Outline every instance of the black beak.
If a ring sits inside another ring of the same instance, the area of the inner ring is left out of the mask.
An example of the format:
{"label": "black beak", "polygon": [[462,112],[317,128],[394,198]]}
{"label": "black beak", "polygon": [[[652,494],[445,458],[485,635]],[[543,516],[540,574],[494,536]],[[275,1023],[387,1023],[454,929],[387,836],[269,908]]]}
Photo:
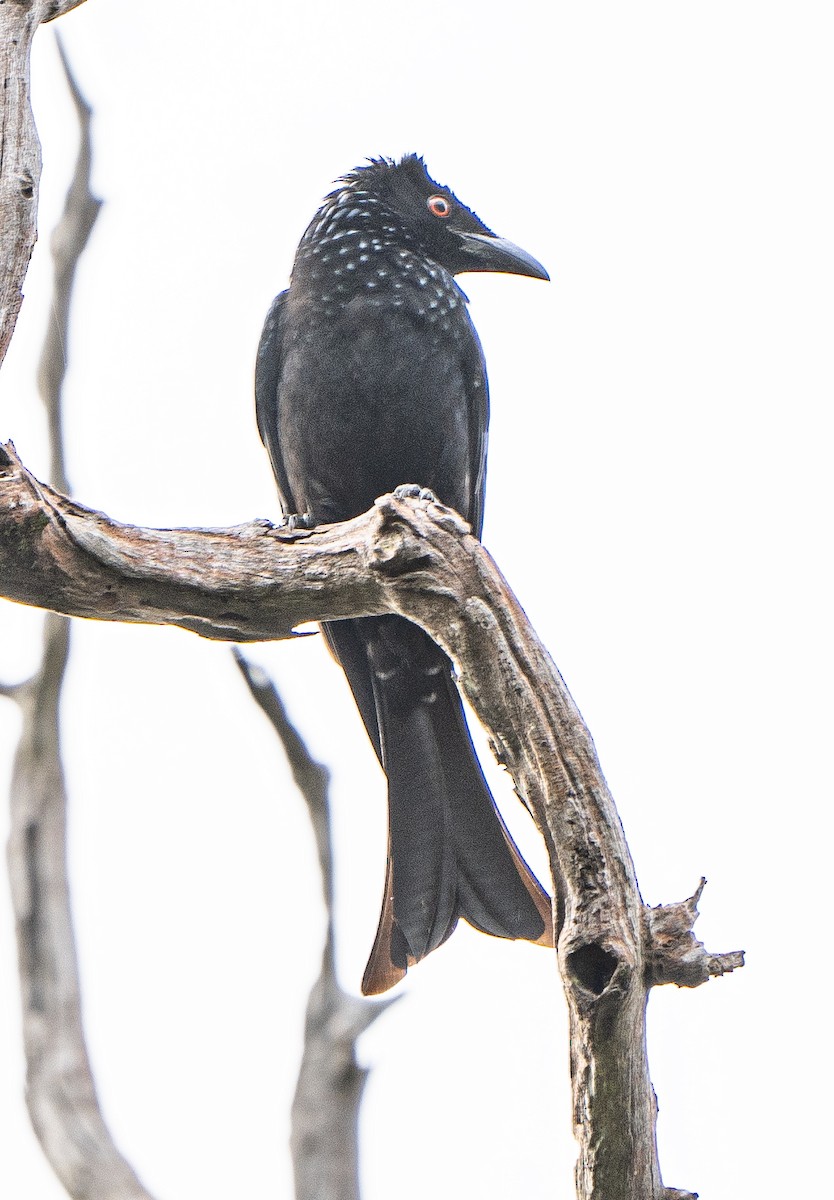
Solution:
{"label": "black beak", "polygon": [[530,254],[508,240],[491,235],[467,232],[455,231],[461,240],[466,265],[458,269],[462,272],[469,271],[487,271],[517,274],[548,281],[550,277],[544,267]]}

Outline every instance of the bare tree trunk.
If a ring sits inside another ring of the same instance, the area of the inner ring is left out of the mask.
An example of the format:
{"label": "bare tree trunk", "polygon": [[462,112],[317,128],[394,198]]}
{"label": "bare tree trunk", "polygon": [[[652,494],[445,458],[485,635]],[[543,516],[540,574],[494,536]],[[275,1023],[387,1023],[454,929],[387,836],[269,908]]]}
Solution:
{"label": "bare tree trunk", "polygon": [[[80,1200],[152,1200],[113,1142],[99,1106],[83,1030],[80,989],[66,866],[66,791],[61,759],[59,721],[60,697],[70,646],[70,620],[49,612],[44,626],[42,663],[35,675],[24,683],[1,690],[20,704],[24,723],[14,763],[11,791],[11,826],[8,850],[9,873],[16,921],[27,1076],[27,1101],[33,1126],[51,1166],[71,1196]],[[91,163],[90,110],[80,93],[60,49],[80,124],[79,153],[63,216],[53,234],[55,292],[39,370],[39,387],[48,414],[53,477],[66,487],[61,424],[61,396],[64,374],[70,300],[76,265],[86,245],[101,204],[89,191]]]}
{"label": "bare tree trunk", "polygon": [[36,217],[41,164],[40,148],[29,101],[29,64],[32,38],[39,22],[38,6],[34,4],[5,4],[0,7],[0,70],[5,83],[4,119],[0,128],[0,364],[5,357],[23,299],[22,286],[36,238]]}
{"label": "bare tree trunk", "polygon": [[0,124],[0,366],[3,361],[15,327],[23,296],[22,288],[37,235],[36,227],[38,194],[41,171],[41,154],[30,103],[30,56],[32,39],[39,24],[53,19],[79,5],[84,0],[17,0],[0,5],[0,78],[4,80],[3,118]]}

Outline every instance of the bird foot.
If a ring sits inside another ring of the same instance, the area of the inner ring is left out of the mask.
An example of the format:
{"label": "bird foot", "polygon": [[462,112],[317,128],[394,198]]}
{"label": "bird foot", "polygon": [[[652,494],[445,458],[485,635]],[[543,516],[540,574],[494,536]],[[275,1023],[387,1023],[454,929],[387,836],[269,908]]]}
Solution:
{"label": "bird foot", "polygon": [[394,496],[398,499],[402,500],[407,499],[417,499],[436,504],[438,503],[437,497],[433,491],[416,484],[404,484],[397,486],[394,490]]}
{"label": "bird foot", "polygon": [[301,514],[285,514],[281,524],[281,528],[293,533],[296,529],[309,530],[315,528],[316,523],[310,513],[305,513]]}

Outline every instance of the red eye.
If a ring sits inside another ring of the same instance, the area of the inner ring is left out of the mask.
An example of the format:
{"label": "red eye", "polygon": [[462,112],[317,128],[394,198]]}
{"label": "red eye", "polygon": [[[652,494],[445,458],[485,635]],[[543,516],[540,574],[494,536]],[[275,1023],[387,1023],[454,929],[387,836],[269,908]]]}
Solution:
{"label": "red eye", "polygon": [[440,218],[449,218],[452,208],[451,204],[445,196],[439,195],[433,195],[427,199],[427,206],[433,215]]}

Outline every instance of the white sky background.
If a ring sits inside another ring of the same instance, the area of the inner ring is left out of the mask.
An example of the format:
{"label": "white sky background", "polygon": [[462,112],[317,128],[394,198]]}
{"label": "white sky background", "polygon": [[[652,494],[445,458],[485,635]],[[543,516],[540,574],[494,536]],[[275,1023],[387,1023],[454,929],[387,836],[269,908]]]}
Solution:
{"label": "white sky background", "polygon": [[[663,1178],[712,1200],[816,1194],[830,1181],[828,1114],[815,1103],[831,1063],[826,972],[831,785],[830,430],[834,256],[832,13],[828,3],[488,3],[350,4],[88,3],[58,24],[95,115],[96,189],[106,202],[77,283],[65,403],[69,470],[77,499],[130,523],[224,525],[279,512],[256,426],[251,392],[254,352],[268,302],[286,283],[296,243],[332,179],[372,154],[414,151],[495,229],[544,261],[553,283],[490,275],[463,279],[489,363],[493,408],[485,540],[557,661],[593,733],[650,904],[681,900],[707,875],[698,934],[712,951],[747,950],[745,970],[693,992],[656,989],[648,1010]],[[312,837],[271,731],[245,695],[228,650],[177,631],[77,623],[63,717],[71,800],[71,865],[88,1031],[103,1107],[120,1146],[159,1197],[289,1196],[288,1118],[308,987],[316,973],[323,929]],[[553,960],[541,950],[460,932],[407,979],[404,998],[363,1041],[362,1058],[373,1067],[362,1117],[365,1200],[570,1196],[573,1160],[565,1012]],[[376,923],[384,862],[384,783],[343,681],[317,638],[252,651],[273,673],[315,753],[334,769],[342,980],[357,989]],[[45,157],[40,230],[16,337],[0,383],[0,428],[35,472],[47,471],[34,371],[51,286],[47,246],[76,152],[75,124],[48,26],[37,35],[32,86]],[[2,898],[0,1193],[33,1200],[61,1197],[25,1117],[12,921]],[[34,663],[39,615],[6,604],[0,610],[0,678],[21,678]],[[0,788],[7,778],[18,715],[0,706]]]}

